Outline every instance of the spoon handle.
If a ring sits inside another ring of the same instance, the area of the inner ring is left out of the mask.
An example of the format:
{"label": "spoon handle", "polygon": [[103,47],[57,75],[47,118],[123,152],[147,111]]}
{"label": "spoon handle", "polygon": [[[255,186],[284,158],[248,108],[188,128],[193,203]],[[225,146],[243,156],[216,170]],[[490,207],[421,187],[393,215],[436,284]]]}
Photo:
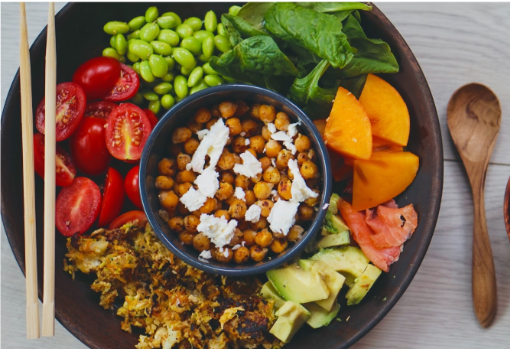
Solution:
{"label": "spoon handle", "polygon": [[485,328],[491,325],[496,315],[497,301],[497,297],[495,271],[492,252],[488,232],[485,213],[484,196],[484,184],[482,180],[482,183],[473,186],[474,216],[472,267],[472,286],[474,309],[481,326]]}

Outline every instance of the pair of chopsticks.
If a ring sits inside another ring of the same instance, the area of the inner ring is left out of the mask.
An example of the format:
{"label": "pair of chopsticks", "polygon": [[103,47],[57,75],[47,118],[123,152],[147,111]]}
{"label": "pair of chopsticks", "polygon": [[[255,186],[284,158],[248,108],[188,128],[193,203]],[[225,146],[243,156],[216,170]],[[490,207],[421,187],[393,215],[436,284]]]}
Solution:
{"label": "pair of chopsticks", "polygon": [[[26,17],[25,3],[20,2],[20,18],[20,70],[22,129],[24,205],[26,291],[26,315],[27,337],[31,339],[39,338],[39,309],[37,291],[37,261],[35,211],[34,168],[32,97],[30,58]],[[55,119],[56,109],[56,59],[55,16],[54,3],[50,3],[49,7],[47,31],[45,89],[45,147],[44,218],[44,267],[42,336],[54,336],[55,325],[54,312],[55,239],[55,189],[56,123]]]}

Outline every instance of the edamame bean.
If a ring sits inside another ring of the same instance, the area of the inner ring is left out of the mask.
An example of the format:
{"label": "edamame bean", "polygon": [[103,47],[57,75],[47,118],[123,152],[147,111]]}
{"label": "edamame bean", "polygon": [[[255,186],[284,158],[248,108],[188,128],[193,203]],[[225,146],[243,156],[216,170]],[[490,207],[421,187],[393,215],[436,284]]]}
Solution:
{"label": "edamame bean", "polygon": [[178,97],[182,99],[188,95],[188,90],[187,81],[186,77],[182,75],[179,75],[175,77],[174,84],[174,89],[175,93]]}
{"label": "edamame bean", "polygon": [[[135,62],[137,63],[134,63],[132,67],[135,72],[139,75],[140,75],[140,64],[142,63],[138,62]],[[129,56],[129,51],[128,53],[128,58]]]}
{"label": "edamame bean", "polygon": [[221,35],[216,35],[214,38],[214,44],[216,48],[217,49],[221,52],[226,52],[231,49],[231,44],[229,40],[225,36]]}
{"label": "edamame bean", "polygon": [[218,35],[221,35],[226,36],[227,33],[222,23],[221,23],[217,25],[217,31]]}
{"label": "edamame bean", "polygon": [[170,55],[172,51],[172,47],[167,43],[162,41],[156,41],[156,40],[149,43],[151,44],[153,48],[155,53],[158,54],[165,56],[166,56]]}
{"label": "edamame bean", "polygon": [[158,25],[154,23],[149,23],[145,25],[141,28],[140,35],[140,39],[146,41],[146,42],[150,42],[156,39],[160,33],[160,29]]}
{"label": "edamame bean", "polygon": [[216,75],[206,75],[204,78],[204,82],[209,86],[216,86],[220,85],[224,82],[222,78],[220,76]]}
{"label": "edamame bean", "polygon": [[128,47],[129,51],[136,55],[142,59],[148,59],[153,52],[153,47],[149,44],[142,40],[136,39],[132,41],[131,42]]}
{"label": "edamame bean", "polygon": [[175,65],[175,62],[173,58],[169,56],[167,56],[163,58],[167,61],[165,62],[167,62],[169,71],[173,69]]}
{"label": "edamame bean", "polygon": [[214,38],[214,34],[212,32],[205,30],[200,30],[193,33],[193,37],[199,41],[199,42],[203,43],[204,39],[208,37]]}
{"label": "edamame bean", "polygon": [[145,15],[145,20],[149,23],[153,22],[157,19],[159,14],[158,11],[157,7],[153,6],[147,9]]}
{"label": "edamame bean", "polygon": [[217,27],[217,17],[215,13],[211,10],[206,13],[204,21],[204,26],[206,30],[212,32],[216,31]]}
{"label": "edamame bean", "polygon": [[133,39],[139,39],[140,37],[140,30],[137,30],[133,32],[128,35],[127,38],[128,40]]}
{"label": "edamame bean", "polygon": [[172,12],[166,12],[160,17],[165,17],[169,16],[174,18],[176,23],[175,27],[183,23],[180,17],[176,13]]}
{"label": "edamame bean", "polygon": [[186,49],[178,47],[173,50],[173,57],[179,64],[187,69],[191,69],[195,67],[196,65],[196,61],[192,53]]}
{"label": "edamame bean", "polygon": [[108,47],[103,50],[102,55],[106,57],[110,57],[115,59],[121,62],[125,62],[125,61],[124,57],[117,52],[114,48]]}
{"label": "edamame bean", "polygon": [[110,45],[112,48],[116,48],[116,36],[112,36],[110,39]]}
{"label": "edamame bean", "polygon": [[173,90],[173,85],[168,82],[162,82],[158,84],[153,88],[153,90],[154,92],[160,95],[168,94],[169,93]]}
{"label": "edamame bean", "polygon": [[174,106],[175,102],[175,101],[173,96],[169,94],[165,94],[161,99],[161,104],[165,109],[169,109]]}
{"label": "edamame bean", "polygon": [[154,54],[149,57],[149,62],[153,75],[160,78],[164,76],[168,73],[168,64],[162,56]]}
{"label": "edamame bean", "polygon": [[212,55],[214,51],[215,46],[213,37],[206,37],[202,43],[202,51],[205,58],[206,59],[208,60]]}
{"label": "edamame bean", "polygon": [[127,33],[129,31],[129,27],[127,23],[123,22],[116,21],[113,21],[106,23],[103,29],[106,33],[110,35],[123,34]]}
{"label": "edamame bean", "polygon": [[180,40],[179,36],[175,31],[168,29],[165,29],[161,30],[159,35],[158,38],[159,41],[163,41],[174,47],[178,45]]}
{"label": "edamame bean", "polygon": [[203,80],[196,86],[194,87],[190,90],[190,95],[197,92],[205,89],[209,87]]}
{"label": "edamame bean", "polygon": [[189,76],[193,69],[189,69],[184,67],[181,67],[180,71],[182,75]]}
{"label": "edamame bean", "polygon": [[188,78],[188,87],[193,87],[198,84],[201,80],[203,75],[203,68],[198,66],[199,67],[195,67],[191,72]]}
{"label": "edamame bean", "polygon": [[206,63],[209,62],[211,57],[208,57],[203,54],[200,54],[198,57],[199,61],[204,62],[202,63]]}
{"label": "edamame bean", "polygon": [[179,36],[181,39],[192,36],[193,32],[193,28],[188,24],[181,24],[177,26],[176,31]]}
{"label": "edamame bean", "polygon": [[131,52],[128,51],[126,57],[127,55],[128,60],[134,63],[134,62],[138,62],[140,59],[139,57]]}
{"label": "edamame bean", "polygon": [[235,83],[236,81],[235,79],[222,75],[220,76],[228,83]]}
{"label": "edamame bean", "polygon": [[127,49],[127,43],[125,38],[123,34],[117,34],[115,37],[115,47],[117,51],[120,55],[124,55],[126,53]]}
{"label": "edamame bean", "polygon": [[148,109],[152,111],[154,114],[158,114],[160,110],[161,106],[159,99],[158,100],[152,101],[150,101],[148,105]]}
{"label": "edamame bean", "polygon": [[241,9],[241,7],[236,5],[230,7],[228,12],[230,12],[228,13],[234,16],[238,16],[237,15]]}
{"label": "edamame bean", "polygon": [[150,83],[154,81],[155,79],[155,77],[152,72],[151,69],[149,62],[150,61],[145,60],[140,63],[140,74],[143,79],[144,80]]}
{"label": "edamame bean", "polygon": [[128,24],[130,31],[135,31],[140,29],[146,22],[146,20],[144,16],[139,16],[134,18],[128,23]]}
{"label": "edamame bean", "polygon": [[196,17],[190,17],[182,23],[190,25],[192,27],[193,31],[197,31],[201,29],[202,25],[202,21],[200,18]]}
{"label": "edamame bean", "polygon": [[188,50],[192,53],[196,55],[200,53],[202,48],[200,41],[193,37],[187,37],[182,40],[180,46]]}
{"label": "edamame bean", "polygon": [[159,17],[157,20],[158,25],[163,29],[171,29],[176,27],[177,25],[177,23],[174,17],[170,16]]}
{"label": "edamame bean", "polygon": [[155,101],[159,99],[159,97],[155,92],[149,91],[146,91],[142,92],[142,95],[146,100],[151,101]]}
{"label": "edamame bean", "polygon": [[218,75],[218,73],[211,67],[209,63],[205,63],[203,66],[204,73],[208,75]]}
{"label": "edamame bean", "polygon": [[174,75],[173,73],[169,71],[163,78],[162,76],[162,80],[165,82],[170,82],[174,80]]}

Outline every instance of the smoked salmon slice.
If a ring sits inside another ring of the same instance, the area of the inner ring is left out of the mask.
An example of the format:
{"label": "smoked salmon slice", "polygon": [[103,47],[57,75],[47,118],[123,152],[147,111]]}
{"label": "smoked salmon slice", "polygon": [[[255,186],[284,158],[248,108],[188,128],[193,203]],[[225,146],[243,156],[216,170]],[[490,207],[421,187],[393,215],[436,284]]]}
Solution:
{"label": "smoked salmon slice", "polygon": [[409,239],[416,229],[418,219],[417,214],[412,204],[411,204],[402,208],[395,208],[384,205],[379,205],[376,210],[367,210],[366,219],[367,225],[371,228],[374,233],[370,237],[374,246],[379,249],[400,246],[408,239]]}

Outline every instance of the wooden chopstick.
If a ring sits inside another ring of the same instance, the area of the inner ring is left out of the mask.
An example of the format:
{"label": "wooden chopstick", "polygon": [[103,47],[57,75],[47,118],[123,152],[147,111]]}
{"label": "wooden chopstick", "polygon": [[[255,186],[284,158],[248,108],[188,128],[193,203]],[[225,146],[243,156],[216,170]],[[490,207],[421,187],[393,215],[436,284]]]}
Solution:
{"label": "wooden chopstick", "polygon": [[54,290],[55,284],[54,280],[55,270],[55,172],[56,164],[55,160],[56,152],[56,52],[55,25],[55,16],[54,3],[50,1],[49,6],[47,32],[45,79],[45,165],[44,192],[44,266],[43,299],[42,336],[54,336],[55,327],[54,310]]}
{"label": "wooden chopstick", "polygon": [[22,138],[23,158],[23,177],[24,211],[25,263],[26,287],[26,324],[27,338],[32,339],[40,338],[39,327],[39,308],[37,288],[37,259],[36,236],[35,211],[34,168],[33,129],[32,98],[31,71],[26,16],[25,3],[21,1],[20,6],[20,71],[21,105]]}

